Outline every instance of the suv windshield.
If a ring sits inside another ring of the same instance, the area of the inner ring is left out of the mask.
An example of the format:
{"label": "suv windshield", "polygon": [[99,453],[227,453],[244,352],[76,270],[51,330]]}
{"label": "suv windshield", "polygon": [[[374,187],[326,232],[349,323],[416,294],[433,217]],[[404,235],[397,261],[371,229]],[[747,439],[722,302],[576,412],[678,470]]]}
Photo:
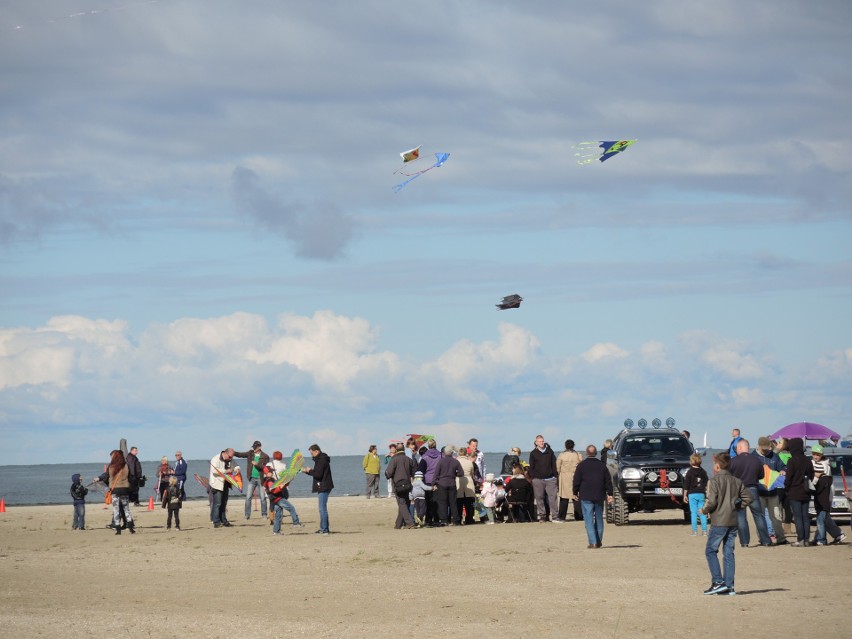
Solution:
{"label": "suv windshield", "polygon": [[680,456],[689,456],[694,451],[686,438],[678,434],[667,435],[651,434],[644,435],[637,434],[628,436],[625,440],[621,449],[621,454],[626,457],[662,457],[675,455]]}
{"label": "suv windshield", "polygon": [[829,453],[826,457],[831,466],[833,476],[834,475],[841,475],[841,467],[848,478],[852,473],[852,455],[833,455]]}

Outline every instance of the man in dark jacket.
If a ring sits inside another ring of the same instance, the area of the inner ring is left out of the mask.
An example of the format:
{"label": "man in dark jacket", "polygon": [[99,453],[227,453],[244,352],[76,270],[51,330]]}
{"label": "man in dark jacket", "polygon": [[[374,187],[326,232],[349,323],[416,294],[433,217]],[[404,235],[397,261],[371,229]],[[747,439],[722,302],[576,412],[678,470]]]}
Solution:
{"label": "man in dark jacket", "polygon": [[442,455],[436,466],[432,484],[435,488],[437,516],[441,526],[447,525],[449,516],[453,525],[460,525],[461,521],[457,501],[456,479],[464,475],[462,468],[457,459],[453,457],[453,450],[449,445],[443,448]]}
{"label": "man in dark jacket", "polygon": [[[730,461],[730,474],[741,480],[744,485],[751,495],[750,508],[754,520],[761,546],[772,546],[773,544],[770,538],[759,495],[758,487],[764,476],[763,465],[757,457],[749,454],[750,446],[748,440],[741,438],[736,445],[737,455]],[[738,532],[742,548],[748,547],[750,542],[750,532],[745,508],[738,511]]]}
{"label": "man in dark jacket", "polygon": [[182,451],[176,451],[175,456],[175,462],[173,471],[173,475],[176,477],[181,494],[181,500],[186,501],[185,485],[188,465],[182,455]]}
{"label": "man in dark jacket", "polygon": [[313,476],[312,491],[318,495],[318,505],[320,517],[320,528],[315,533],[326,535],[330,533],[327,505],[330,493],[334,486],[330,466],[330,459],[328,455],[322,452],[318,444],[313,444],[308,448],[315,464],[313,468],[304,467],[301,472]]}
{"label": "man in dark jacket", "polygon": [[[705,548],[705,555],[711,575],[711,586],[704,591],[704,595],[735,595],[734,583],[735,571],[735,545],[737,533],[738,512],[744,509],[750,504],[752,497],[741,481],[730,474],[731,457],[726,453],[718,453],[713,456],[714,466],[714,475],[707,484],[707,497],[702,512],[710,517],[711,527]],[[723,543],[724,575],[718,561],[718,549]]]}
{"label": "man in dark jacket", "polygon": [[551,519],[556,519],[558,514],[557,499],[558,488],[557,481],[556,456],[540,434],[535,438],[535,445],[529,456],[529,465],[528,472],[532,483],[536,505],[538,521],[543,522],[547,521],[547,515],[545,503],[545,496],[547,500]]}
{"label": "man in dark jacket", "polygon": [[394,528],[399,529],[404,527],[410,529],[415,527],[410,511],[410,500],[409,495],[415,470],[415,465],[413,459],[407,456],[404,449],[399,449],[391,460],[386,469],[385,474],[392,484],[398,508],[398,513]]}
{"label": "man in dark jacket", "polygon": [[246,472],[244,476],[247,483],[245,490],[246,495],[245,500],[245,519],[249,521],[251,513],[252,501],[255,492],[259,493],[261,505],[261,513],[263,518],[267,519],[267,495],[262,485],[263,481],[263,470],[270,461],[269,455],[262,451],[262,445],[260,441],[255,441],[252,446],[251,450],[244,452],[235,452],[234,457],[247,459]]}
{"label": "man in dark jacket", "polygon": [[613,485],[610,473],[606,465],[598,457],[597,450],[594,445],[588,445],[586,451],[586,458],[577,465],[574,475],[572,492],[579,497],[590,549],[601,547],[604,527],[604,518],[603,514],[604,502],[613,503]]}
{"label": "man in dark jacket", "polygon": [[814,476],[813,464],[804,454],[804,442],[802,438],[791,438],[788,443],[788,448],[791,455],[786,467],[785,490],[787,498],[792,510],[797,537],[797,541],[790,545],[797,546],[808,546],[810,539],[810,519],[808,510],[810,498],[809,489],[809,482]]}
{"label": "man in dark jacket", "polygon": [[125,457],[128,470],[128,478],[130,486],[129,501],[136,506],[140,506],[139,499],[139,483],[142,476],[142,467],[137,455],[139,450],[135,446],[130,448],[129,452]]}

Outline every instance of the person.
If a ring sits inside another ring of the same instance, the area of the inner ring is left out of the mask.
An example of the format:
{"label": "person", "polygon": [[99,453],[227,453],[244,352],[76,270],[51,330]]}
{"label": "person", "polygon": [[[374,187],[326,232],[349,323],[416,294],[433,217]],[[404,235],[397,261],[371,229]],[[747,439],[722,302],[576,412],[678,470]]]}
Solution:
{"label": "person", "polygon": [[262,487],[263,477],[263,470],[270,461],[269,455],[263,451],[261,442],[256,440],[249,451],[241,452],[235,452],[233,456],[237,458],[243,458],[247,460],[245,478],[248,485],[245,489],[245,504],[244,513],[246,521],[250,519],[252,508],[252,500],[255,494],[258,494],[261,505],[261,518],[267,518],[267,496],[265,491]]}
{"label": "person", "polygon": [[157,492],[157,499],[161,501],[166,490],[169,484],[169,478],[173,475],[173,470],[169,465],[169,461],[167,456],[162,456],[161,461],[156,473],[158,485]]}
{"label": "person", "polygon": [[477,455],[476,451],[469,448],[464,448],[460,450],[457,460],[462,469],[462,475],[456,479],[457,501],[460,517],[463,511],[464,516],[463,523],[467,525],[474,523],[474,507],[476,496],[476,478],[477,468],[475,460]]}
{"label": "person", "polygon": [[576,467],[582,460],[581,454],[574,450],[575,442],[569,438],[565,443],[565,450],[560,453],[556,460],[556,469],[558,476],[558,495],[559,499],[558,514],[554,522],[567,522],[568,505],[572,504],[573,515],[575,522],[583,519],[579,500],[573,490],[573,480]]}
{"label": "person", "polygon": [[[703,512],[710,517],[711,526],[705,549],[705,555],[711,575],[711,586],[704,591],[704,595],[735,595],[735,550],[738,527],[737,513],[750,505],[752,495],[741,481],[730,473],[731,457],[726,453],[718,453],[713,456],[714,468],[714,476],[707,482],[707,494]],[[719,545],[723,545],[724,574],[718,559]]]}
{"label": "person", "polygon": [[486,474],[486,469],[484,455],[484,453],[478,449],[478,439],[472,437],[468,442],[467,450],[469,455],[474,462],[477,468],[479,477],[484,478]]}
{"label": "person", "polygon": [[72,497],[74,509],[72,528],[74,530],[85,530],[85,498],[88,493],[88,488],[82,484],[82,478],[80,474],[73,474],[71,478],[72,483],[70,489],[70,493]]}
{"label": "person", "polygon": [[[438,461],[441,459],[441,453],[437,448],[437,443],[435,439],[430,439],[427,444],[427,449],[421,456],[418,468],[424,475],[423,480],[426,485],[430,486],[434,486],[434,476]],[[426,522],[427,525],[437,525],[439,521],[437,514],[437,495],[436,491],[426,491],[426,503],[427,507]]]}
{"label": "person", "polygon": [[434,489],[423,482],[423,471],[417,470],[414,475],[410,497],[414,505],[414,520],[417,527],[422,526],[426,523],[427,505],[426,494],[431,493]]}
{"label": "person", "polygon": [[185,502],[186,498],[185,486],[188,466],[182,455],[182,451],[175,451],[175,464],[173,469],[173,473],[177,480],[177,484],[181,492],[181,500]]}
{"label": "person", "polygon": [[406,456],[410,458],[414,462],[415,468],[419,461],[417,441],[414,437],[409,437],[406,442],[405,447],[405,452]]}
{"label": "person", "polygon": [[377,453],[377,446],[372,443],[362,461],[362,466],[364,470],[366,478],[366,498],[370,499],[372,494],[377,498],[380,498],[379,487],[379,478],[381,467],[381,461]]}
{"label": "person", "polygon": [[521,448],[516,447],[512,447],[504,457],[501,462],[501,476],[504,480],[508,478],[512,477],[513,466],[520,463]]}
{"label": "person", "polygon": [[532,485],[526,477],[522,463],[518,462],[513,466],[511,479],[506,486],[506,498],[509,506],[509,510],[513,522],[526,522],[532,520],[532,515],[529,507],[529,503],[532,498],[533,492]]}
{"label": "person", "polygon": [[[783,517],[777,488],[767,488],[761,480],[758,484],[758,494],[762,510],[769,519],[771,527],[770,537],[774,534],[774,544],[779,545],[784,545],[788,543],[782,522]],[[785,473],[785,466],[773,450],[771,439],[763,435],[758,440],[758,444],[752,453],[764,467],[776,472]]]}
{"label": "person", "polygon": [[604,518],[603,514],[604,502],[613,503],[613,487],[612,478],[606,465],[598,457],[598,452],[594,444],[586,447],[586,459],[579,463],[575,471],[573,481],[573,493],[579,497],[583,514],[583,519],[589,543],[588,548],[601,548],[604,529]]}
{"label": "person", "polygon": [[[384,462],[386,466],[388,465],[402,446],[401,441],[398,447],[397,443],[393,443],[389,444],[387,453],[384,458]],[[387,484],[388,498],[395,498],[395,493],[392,480],[387,478]]]}
{"label": "person", "polygon": [[[754,456],[749,454],[750,444],[746,439],[740,438],[736,446],[737,456],[732,459],[729,470],[734,477],[740,479],[751,495],[749,508],[758,534],[760,546],[772,546],[773,544],[770,537],[759,495],[758,487],[764,476],[763,464]],[[746,509],[737,510],[738,521],[738,531],[741,547],[746,548],[750,543],[750,533]]]}
{"label": "person", "polygon": [[302,472],[313,477],[312,486],[312,492],[317,494],[320,519],[320,527],[315,534],[330,535],[328,510],[327,506],[330,493],[334,487],[330,464],[330,459],[328,455],[322,452],[318,444],[313,444],[308,448],[314,462],[314,468],[303,467]]}
{"label": "person", "polygon": [[167,508],[167,524],[166,529],[170,531],[172,524],[172,519],[174,518],[175,527],[177,531],[181,531],[180,524],[180,510],[182,506],[182,491],[179,485],[179,482],[176,476],[172,475],[169,479],[167,488],[164,494],[162,503],[163,507]]}
{"label": "person", "polygon": [[784,486],[787,499],[792,511],[797,541],[790,545],[796,547],[806,547],[810,545],[810,521],[808,509],[810,500],[809,483],[814,477],[812,462],[804,455],[804,442],[802,438],[790,438],[787,443],[790,456],[786,466],[786,473]]}
{"label": "person", "polygon": [[[792,509],[782,482],[782,485],[777,489],[777,493],[782,513],[782,529],[785,535],[790,534],[793,518]],[[781,437],[776,442],[773,449],[775,455],[782,464],[786,475],[786,466],[790,458],[788,439]]]}
{"label": "person", "polygon": [[[277,502],[281,509],[288,512],[291,518],[291,524],[292,528],[297,529],[303,528],[295,507],[289,500],[289,482],[280,486],[281,490],[276,493]],[[280,451],[273,451],[272,460],[269,465],[273,471],[273,483],[277,482],[283,472],[285,472],[287,465],[283,460],[283,453]],[[271,506],[272,502],[270,496],[269,523],[274,526],[275,510]],[[266,478],[264,478],[264,487],[266,490]],[[269,492],[267,489],[267,495],[269,498]]]}
{"label": "person", "polygon": [[607,439],[604,443],[602,448],[600,452],[600,460],[606,463],[608,454],[611,449],[612,451],[613,443],[611,439]]}
{"label": "person", "polygon": [[742,438],[740,435],[740,428],[733,428],[731,434],[733,439],[729,445],[728,453],[732,459],[737,456],[737,445]]}
{"label": "person", "polygon": [[701,521],[701,528],[703,536],[707,537],[707,516],[702,511],[706,498],[706,487],[709,478],[706,471],[701,467],[702,457],[698,454],[691,454],[690,459],[690,467],[687,471],[684,478],[683,491],[687,498],[691,516],[691,536],[697,536],[699,516]]}
{"label": "person", "polygon": [[481,490],[481,494],[482,504],[485,510],[488,524],[496,524],[496,519],[495,512],[497,504],[497,495],[498,489],[495,483],[495,475],[489,472],[485,477]]}
{"label": "person", "polygon": [[116,535],[120,535],[122,528],[122,518],[126,523],[127,528],[132,534],[136,533],[129,501],[129,487],[128,470],[124,454],[119,450],[114,450],[112,456],[108,470],[110,487],[112,492],[113,520]]}
{"label": "person", "polygon": [[[830,514],[834,489],[831,476],[827,473],[828,463],[822,460],[817,460],[813,462],[814,472],[814,505],[816,513],[816,526],[817,530],[814,542],[815,546],[825,546],[827,542],[827,533],[833,537],[832,544],[838,544],[845,540],[846,536],[833,520]],[[819,456],[822,457],[822,450],[820,446]],[[817,456],[814,452],[812,446],[812,455]]]}
{"label": "person", "polygon": [[537,435],[534,442],[534,447],[529,456],[529,463],[528,472],[532,483],[537,512],[538,522],[546,522],[549,514],[552,519],[557,517],[557,504],[556,457],[551,448],[545,441],[542,435]]}
{"label": "person", "polygon": [[406,455],[405,449],[401,447],[392,458],[385,471],[385,475],[393,486],[393,492],[398,508],[394,529],[411,529],[415,528],[414,522],[410,512],[410,493],[412,489],[412,481],[416,468],[413,460]]}
{"label": "person", "polygon": [[460,525],[460,518],[457,501],[456,478],[463,476],[463,470],[457,459],[453,457],[453,447],[445,446],[442,451],[442,455],[435,467],[432,483],[436,491],[436,499],[437,505],[436,509],[439,526]]}
{"label": "person", "polygon": [[297,512],[288,499],[289,495],[287,484],[275,485],[278,479],[278,474],[275,469],[274,461],[263,468],[263,488],[267,494],[271,510],[274,514],[272,534],[276,536],[280,535],[283,512],[286,509],[290,513],[292,521],[292,528],[297,529],[302,528]]}
{"label": "person", "polygon": [[129,499],[134,506],[140,506],[139,497],[140,481],[142,481],[142,469],[140,460],[138,458],[138,448],[133,445],[125,457],[128,468],[128,477],[130,486]]}
{"label": "person", "polygon": [[230,484],[223,476],[229,473],[234,451],[231,447],[222,451],[211,459],[210,463],[209,484],[213,498],[211,504],[211,520],[215,528],[226,527],[232,527],[227,518],[226,511],[230,488]]}

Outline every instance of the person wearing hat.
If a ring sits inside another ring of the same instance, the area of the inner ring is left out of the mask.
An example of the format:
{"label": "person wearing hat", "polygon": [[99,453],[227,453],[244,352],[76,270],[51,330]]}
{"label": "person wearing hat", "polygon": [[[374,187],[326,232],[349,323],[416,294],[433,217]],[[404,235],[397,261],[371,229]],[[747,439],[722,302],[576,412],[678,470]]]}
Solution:
{"label": "person wearing hat", "polygon": [[[767,488],[763,482],[758,482],[758,494],[762,510],[768,514],[771,530],[769,530],[770,538],[774,535],[776,545],[783,545],[788,543],[783,527],[782,521],[783,517],[777,487]],[[758,444],[752,453],[760,462],[764,466],[775,472],[785,473],[785,466],[773,449],[771,438],[764,436],[758,438]]]}
{"label": "person wearing hat", "polygon": [[431,495],[434,489],[423,482],[424,473],[419,470],[415,472],[410,495],[413,502],[415,525],[421,528],[425,523],[428,510],[427,494]]}
{"label": "person wearing hat", "polygon": [[234,452],[234,457],[247,459],[247,464],[245,477],[244,481],[247,482],[245,502],[245,519],[249,521],[251,514],[251,509],[253,496],[258,493],[260,497],[262,518],[267,519],[267,496],[265,491],[262,486],[263,478],[263,468],[270,463],[269,455],[262,451],[262,445],[260,441],[254,441],[251,450],[244,452]]}
{"label": "person wearing hat", "polygon": [[812,543],[817,546],[823,546],[827,544],[827,533],[833,537],[833,544],[838,544],[845,540],[846,536],[833,520],[830,514],[834,489],[828,461],[824,459],[822,445],[815,444],[811,447],[812,461],[814,472],[814,486],[813,496],[816,515],[816,537]]}

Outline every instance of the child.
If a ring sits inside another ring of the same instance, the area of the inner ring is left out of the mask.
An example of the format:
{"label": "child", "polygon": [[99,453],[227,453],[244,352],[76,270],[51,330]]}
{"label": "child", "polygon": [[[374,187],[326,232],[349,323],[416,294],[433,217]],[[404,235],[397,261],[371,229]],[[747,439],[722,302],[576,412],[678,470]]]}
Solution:
{"label": "child", "polygon": [[816,520],[817,530],[815,546],[825,546],[827,542],[827,531],[834,539],[833,544],[841,543],[846,537],[831,517],[830,512],[834,488],[832,478],[826,471],[829,470],[827,462],[817,460],[813,462],[814,472],[814,505],[817,516]]}
{"label": "child", "polygon": [[82,478],[80,474],[72,474],[72,484],[70,488],[70,493],[73,499],[74,511],[72,530],[85,530],[85,497],[89,490],[82,483]]}
{"label": "child", "polygon": [[435,487],[424,485],[423,478],[424,475],[422,471],[416,471],[412,483],[412,488],[410,492],[410,497],[414,507],[414,519],[417,526],[423,526],[426,518],[427,510],[426,491],[431,492]]}
{"label": "child", "polygon": [[283,512],[285,509],[290,513],[293,529],[303,528],[295,508],[288,500],[289,492],[286,484],[273,488],[277,480],[277,473],[272,465],[266,465],[263,470],[263,486],[267,494],[271,507],[274,512],[273,529],[273,535],[280,535],[281,523]]}
{"label": "child", "polygon": [[179,514],[182,504],[182,493],[181,489],[178,485],[177,477],[171,476],[168,480],[168,485],[163,494],[163,506],[167,508],[168,512],[167,521],[167,530],[171,529],[172,521],[174,515],[176,531],[180,531],[180,523]]}
{"label": "child", "polygon": [[690,509],[691,515],[692,536],[697,536],[697,523],[700,515],[703,536],[707,537],[707,515],[701,512],[705,502],[706,496],[706,488],[708,480],[707,472],[701,466],[702,457],[697,454],[693,454],[690,458],[691,467],[687,471],[684,480],[683,492],[687,495],[688,503]]}
{"label": "child", "polygon": [[497,503],[497,495],[498,489],[494,482],[495,478],[494,473],[487,473],[481,489],[481,494],[482,504],[486,512],[488,524],[496,524],[495,511]]}

